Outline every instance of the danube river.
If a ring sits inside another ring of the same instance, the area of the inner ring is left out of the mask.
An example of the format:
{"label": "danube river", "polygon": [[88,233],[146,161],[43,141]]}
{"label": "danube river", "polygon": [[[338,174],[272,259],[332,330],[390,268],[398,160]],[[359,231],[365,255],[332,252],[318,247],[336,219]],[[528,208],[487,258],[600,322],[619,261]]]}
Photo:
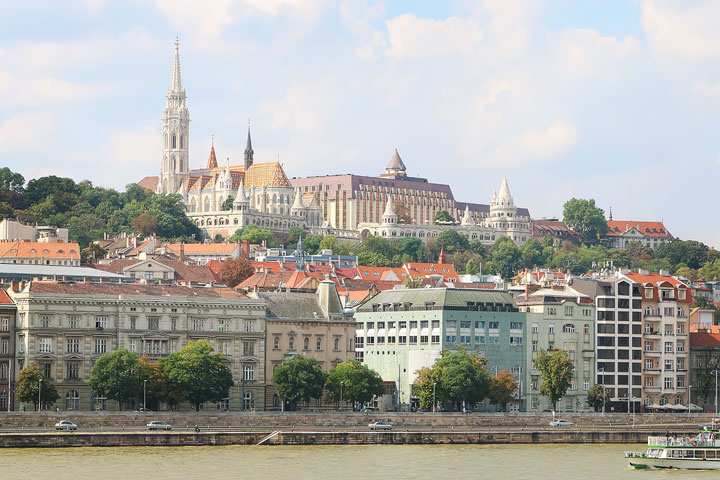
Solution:
{"label": "danube river", "polygon": [[26,449],[0,449],[0,477],[7,479],[155,479],[197,479],[204,480],[250,478],[283,479],[431,479],[435,480],[454,479],[599,479],[631,478],[635,479],[678,478],[690,475],[708,478],[705,472],[634,471],[623,456],[625,450],[645,450],[643,445],[372,445],[368,446],[279,446],[179,447],[154,447]]}

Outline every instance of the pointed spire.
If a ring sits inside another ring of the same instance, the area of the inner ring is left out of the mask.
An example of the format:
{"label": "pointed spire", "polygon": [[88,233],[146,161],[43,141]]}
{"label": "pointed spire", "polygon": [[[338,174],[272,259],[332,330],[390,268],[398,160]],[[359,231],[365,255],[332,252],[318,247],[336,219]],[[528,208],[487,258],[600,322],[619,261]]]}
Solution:
{"label": "pointed spire", "polygon": [[505,205],[513,205],[513,200],[509,188],[506,177],[504,175],[503,179],[502,184],[500,189],[499,198]]}
{"label": "pointed spire", "polygon": [[175,45],[174,65],[173,69],[170,88],[172,91],[179,92],[182,90],[181,75],[180,65],[179,46],[179,38],[176,36]]}
{"label": "pointed spire", "polygon": [[213,146],[212,144],[211,149],[209,157],[207,164],[207,169],[213,169],[218,167],[216,156],[214,148],[214,140],[213,142]]}
{"label": "pointed spire", "polygon": [[441,249],[438,260],[438,264],[444,264],[446,263],[446,259],[444,250],[444,246],[445,245],[441,246]]}
{"label": "pointed spire", "polygon": [[463,216],[461,220],[461,225],[472,225],[475,223],[474,222],[470,214],[469,207],[467,204]]}
{"label": "pointed spire", "polygon": [[248,119],[248,131],[247,135],[246,148],[244,152],[244,162],[245,170],[246,172],[253,163],[254,152],[252,148],[251,136],[250,131],[250,119]]}
{"label": "pointed spire", "polygon": [[395,149],[393,154],[386,168],[386,174],[391,175],[405,175],[406,168],[401,158],[400,157],[397,149]]}
{"label": "pointed spire", "polygon": [[613,219],[612,212],[612,208],[610,205],[609,212],[609,220],[612,221]]}
{"label": "pointed spire", "polygon": [[292,207],[291,208],[291,213],[295,214],[304,208],[304,206],[302,202],[302,194],[300,188],[299,188],[295,190],[295,195]]}

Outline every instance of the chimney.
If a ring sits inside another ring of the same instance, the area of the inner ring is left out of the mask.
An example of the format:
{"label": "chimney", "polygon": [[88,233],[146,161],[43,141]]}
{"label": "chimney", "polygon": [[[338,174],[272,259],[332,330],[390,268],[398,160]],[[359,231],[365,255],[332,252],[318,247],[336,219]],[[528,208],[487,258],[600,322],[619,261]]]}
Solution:
{"label": "chimney", "polygon": [[180,261],[184,263],[185,261],[185,256],[184,245],[182,242],[179,246],[179,255]]}
{"label": "chimney", "polygon": [[15,280],[14,279],[11,283],[11,291],[16,292],[16,293],[20,291],[20,287],[19,286],[20,282]]}
{"label": "chimney", "polygon": [[243,257],[250,259],[250,244],[249,239],[242,239],[241,253]]}
{"label": "chimney", "polygon": [[325,279],[319,283],[317,290],[318,301],[322,310],[326,318],[329,318],[330,314],[341,314],[343,311],[342,306],[335,282],[329,279]]}

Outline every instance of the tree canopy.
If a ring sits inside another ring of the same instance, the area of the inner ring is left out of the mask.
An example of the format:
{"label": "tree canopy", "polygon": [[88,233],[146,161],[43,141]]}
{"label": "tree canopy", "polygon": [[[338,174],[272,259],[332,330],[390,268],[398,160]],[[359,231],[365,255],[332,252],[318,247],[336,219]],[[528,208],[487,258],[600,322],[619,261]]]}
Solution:
{"label": "tree canopy", "polygon": [[607,231],[607,221],[603,210],[595,206],[595,199],[580,199],[572,198],[564,204],[563,211],[563,222],[567,227],[571,228],[580,234],[581,242],[588,244],[597,244],[601,238]]}
{"label": "tree canopy", "polygon": [[596,411],[600,410],[605,403],[611,398],[610,389],[607,388],[600,384],[593,384],[590,388],[587,393],[587,398],[589,405],[593,407]]}
{"label": "tree canopy", "polygon": [[289,401],[294,405],[301,401],[308,401],[313,398],[319,398],[322,396],[323,388],[326,382],[326,374],[314,358],[307,358],[301,355],[298,355],[286,360],[276,368],[273,374],[273,384],[279,395],[285,400]]}
{"label": "tree canopy", "polygon": [[540,387],[540,393],[549,397],[555,411],[557,402],[561,398],[562,398],[570,387],[574,372],[574,365],[566,350],[558,349],[547,351],[540,349],[537,356],[535,363],[536,368],[541,372],[542,381]]}
{"label": "tree canopy", "polygon": [[340,392],[342,392],[342,400],[347,401],[361,403],[367,403],[376,396],[382,395],[383,391],[382,384],[382,377],[375,371],[370,369],[365,365],[355,360],[351,359],[343,362],[331,369],[327,376],[326,385],[327,389],[335,400],[340,400]]}
{"label": "tree canopy", "polygon": [[455,220],[449,212],[445,210],[438,210],[435,215],[434,220],[436,223],[449,222],[455,223]]}
{"label": "tree canopy", "polygon": [[[43,404],[47,404],[52,405],[60,398],[55,388],[52,384],[43,374],[37,362],[32,362],[19,372],[15,394],[18,401],[29,403],[33,403],[36,410],[38,407],[38,399]],[[40,391],[40,399],[37,393]]]}
{"label": "tree canopy", "polygon": [[171,388],[175,391],[184,393],[182,400],[187,399],[198,411],[200,404],[206,402],[215,402],[223,400],[229,396],[229,390],[234,384],[231,371],[224,361],[224,355],[214,352],[212,346],[205,340],[190,342],[179,351],[168,356],[160,361]]}
{"label": "tree canopy", "polygon": [[147,372],[142,369],[142,365],[137,354],[124,349],[119,349],[103,355],[98,359],[92,369],[89,385],[96,393],[104,395],[108,398],[117,401],[122,405],[129,406],[131,400],[138,399],[142,391],[143,383],[148,377]]}
{"label": "tree canopy", "polygon": [[236,259],[229,259],[222,262],[219,274],[220,278],[226,286],[233,288],[254,274],[254,268],[248,259],[244,257],[239,257]]}
{"label": "tree canopy", "polygon": [[504,410],[506,409],[506,405],[514,399],[515,394],[518,389],[518,384],[515,375],[511,374],[506,370],[500,370],[496,376],[490,378],[490,385],[488,394],[488,398],[491,403],[498,405]]}

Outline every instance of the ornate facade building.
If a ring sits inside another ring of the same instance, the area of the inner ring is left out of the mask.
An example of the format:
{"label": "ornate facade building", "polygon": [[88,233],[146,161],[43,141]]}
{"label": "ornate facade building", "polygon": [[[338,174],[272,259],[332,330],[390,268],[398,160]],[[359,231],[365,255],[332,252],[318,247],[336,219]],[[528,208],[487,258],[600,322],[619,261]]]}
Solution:
{"label": "ornate facade building", "polygon": [[[265,304],[227,288],[193,288],[181,286],[126,284],[30,282],[24,288],[8,292],[17,307],[17,319],[15,327],[15,373],[35,360],[45,375],[58,391],[60,399],[56,404],[63,410],[117,410],[118,404],[94,393],[88,384],[94,363],[101,355],[123,348],[148,356],[151,361],[156,361],[177,351],[189,342],[204,339],[223,355],[235,382],[228,399],[217,405],[204,405],[206,409],[242,408],[241,401],[246,408],[262,409],[264,393]],[[167,405],[151,405],[152,410],[167,409]],[[190,405],[181,405],[180,409],[189,409]]]}
{"label": "ornate facade building", "polygon": [[431,238],[435,238],[444,231],[455,230],[469,240],[479,240],[486,245],[492,245],[500,236],[509,238],[521,246],[532,237],[531,220],[525,209],[520,209],[515,206],[505,177],[501,185],[500,193],[494,192],[487,216],[479,218],[471,214],[470,208],[467,204],[460,223],[401,223],[396,210],[396,196],[391,193],[387,196],[387,202],[380,223],[361,223],[357,226],[362,239],[369,235],[398,240],[407,237],[415,237],[426,241]]}

